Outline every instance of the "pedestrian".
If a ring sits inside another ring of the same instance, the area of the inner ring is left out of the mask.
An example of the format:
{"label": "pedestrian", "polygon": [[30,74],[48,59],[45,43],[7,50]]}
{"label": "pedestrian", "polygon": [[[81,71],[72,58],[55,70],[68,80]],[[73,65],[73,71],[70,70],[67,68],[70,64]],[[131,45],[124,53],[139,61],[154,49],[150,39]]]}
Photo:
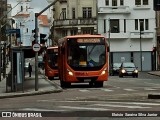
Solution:
{"label": "pedestrian", "polygon": [[31,77],[32,67],[30,63],[29,64],[28,69],[29,73],[29,77]]}

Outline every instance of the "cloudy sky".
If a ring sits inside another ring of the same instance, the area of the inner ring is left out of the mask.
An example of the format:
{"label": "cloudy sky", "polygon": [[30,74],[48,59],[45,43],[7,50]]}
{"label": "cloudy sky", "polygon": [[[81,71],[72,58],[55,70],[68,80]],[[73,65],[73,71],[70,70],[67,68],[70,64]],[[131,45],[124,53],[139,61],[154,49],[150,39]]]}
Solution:
{"label": "cloudy sky", "polygon": [[[31,0],[30,5],[31,8],[35,8],[34,9],[30,9],[35,12],[39,12],[44,9],[44,8],[48,6],[48,2],[45,0]],[[8,4],[11,4],[12,8],[15,7],[11,12],[12,16],[13,16],[17,13],[18,9],[17,11],[18,6],[16,6],[18,2],[16,1],[18,0],[8,0]]]}

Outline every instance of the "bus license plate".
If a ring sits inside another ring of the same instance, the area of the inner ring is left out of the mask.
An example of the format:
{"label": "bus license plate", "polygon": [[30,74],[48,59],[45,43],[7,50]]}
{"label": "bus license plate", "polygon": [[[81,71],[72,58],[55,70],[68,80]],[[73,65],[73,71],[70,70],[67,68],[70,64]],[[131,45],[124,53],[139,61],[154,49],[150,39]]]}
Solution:
{"label": "bus license plate", "polygon": [[84,82],[91,82],[91,79],[84,79]]}

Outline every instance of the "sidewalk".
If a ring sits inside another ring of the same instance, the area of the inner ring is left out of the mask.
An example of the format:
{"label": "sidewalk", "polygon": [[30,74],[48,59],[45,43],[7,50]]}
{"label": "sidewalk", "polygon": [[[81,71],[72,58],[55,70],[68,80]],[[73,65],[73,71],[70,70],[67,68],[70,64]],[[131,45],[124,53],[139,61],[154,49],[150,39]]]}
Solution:
{"label": "sidewalk", "polygon": [[[38,91],[35,91],[35,76],[33,71],[32,73],[32,77],[28,77],[28,74],[26,74],[24,82],[24,84],[20,86],[20,90],[14,91],[16,92],[11,92],[11,87],[9,86],[6,87],[6,78],[3,78],[2,76],[2,80],[0,82],[0,99],[5,98],[17,97],[24,96],[36,95],[45,94],[49,93],[62,92],[62,88],[53,81],[48,80],[44,75],[44,73],[41,69],[39,72],[38,79]],[[10,70],[9,66],[6,71],[10,71]]]}

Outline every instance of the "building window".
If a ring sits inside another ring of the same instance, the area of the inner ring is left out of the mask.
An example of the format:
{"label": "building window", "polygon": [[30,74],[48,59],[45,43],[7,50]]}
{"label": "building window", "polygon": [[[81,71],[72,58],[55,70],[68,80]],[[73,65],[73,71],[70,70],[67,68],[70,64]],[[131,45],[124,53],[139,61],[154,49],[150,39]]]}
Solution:
{"label": "building window", "polygon": [[67,36],[67,30],[62,30],[62,35],[63,37]]}
{"label": "building window", "polygon": [[21,11],[23,11],[23,6],[21,6]]}
{"label": "building window", "polygon": [[105,5],[108,6],[109,6],[109,0],[105,0]]}
{"label": "building window", "polygon": [[26,28],[26,33],[28,33],[28,28]]}
{"label": "building window", "polygon": [[144,19],[139,19],[140,25],[140,30],[143,31],[144,31]]}
{"label": "building window", "polygon": [[135,5],[148,5],[148,0],[135,0]]}
{"label": "building window", "polygon": [[135,19],[135,30],[138,30],[138,19]]}
{"label": "building window", "polygon": [[119,19],[110,19],[110,25],[111,33],[119,33]]}
{"label": "building window", "polygon": [[76,29],[72,29],[70,32],[71,35],[76,35],[78,31]]}
{"label": "building window", "polygon": [[62,19],[66,19],[66,8],[62,8]]}
{"label": "building window", "polygon": [[145,30],[149,30],[149,20],[147,19],[145,19]]}
{"label": "building window", "polygon": [[148,0],[143,0],[143,5],[148,5]]}
{"label": "building window", "polygon": [[117,6],[117,0],[112,0],[112,6]]}
{"label": "building window", "polygon": [[141,5],[141,0],[135,0],[135,5]]}
{"label": "building window", "polygon": [[72,19],[75,19],[75,8],[72,8]]}
{"label": "building window", "polygon": [[[138,19],[140,20],[136,19],[135,20],[135,30],[139,30],[141,29],[141,31],[148,30],[149,30],[149,20],[147,19]],[[138,28],[139,28],[140,29],[138,29]]]}
{"label": "building window", "polygon": [[86,8],[83,8],[83,18],[92,18],[92,8],[90,7]]}
{"label": "building window", "polygon": [[124,4],[124,0],[120,0],[120,5],[123,6]]}
{"label": "building window", "polygon": [[94,32],[94,28],[82,28],[82,34],[93,34]]}
{"label": "building window", "polygon": [[124,19],[124,33],[126,33],[126,19]]}
{"label": "building window", "polygon": [[104,28],[104,33],[106,33],[106,19],[104,19],[104,26],[103,24]]}

